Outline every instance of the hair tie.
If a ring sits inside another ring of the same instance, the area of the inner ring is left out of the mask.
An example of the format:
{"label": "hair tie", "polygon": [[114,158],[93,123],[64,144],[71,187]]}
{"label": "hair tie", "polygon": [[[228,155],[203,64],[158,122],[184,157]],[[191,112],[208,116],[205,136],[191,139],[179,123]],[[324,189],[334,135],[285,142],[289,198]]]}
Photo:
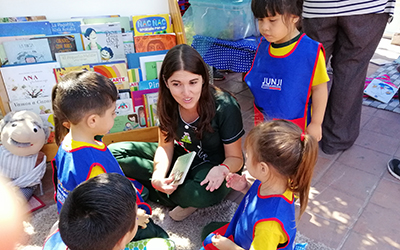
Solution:
{"label": "hair tie", "polygon": [[302,143],[303,142],[305,137],[305,133],[303,131],[301,134],[300,140],[301,138]]}

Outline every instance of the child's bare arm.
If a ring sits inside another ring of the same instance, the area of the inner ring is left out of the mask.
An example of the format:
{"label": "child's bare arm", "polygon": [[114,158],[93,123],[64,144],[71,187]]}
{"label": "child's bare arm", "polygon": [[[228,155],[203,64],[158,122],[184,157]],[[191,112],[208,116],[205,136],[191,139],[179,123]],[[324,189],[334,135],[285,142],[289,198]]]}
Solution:
{"label": "child's bare arm", "polygon": [[312,112],[311,121],[309,125],[307,127],[306,132],[314,137],[319,141],[321,140],[322,136],[322,124],[324,116],[327,103],[328,94],[327,83],[322,83],[312,87],[312,92],[311,96],[312,100]]}
{"label": "child's bare arm", "polygon": [[218,234],[216,235],[214,235],[211,240],[213,245],[218,249],[223,250],[244,250],[243,248],[235,244],[234,242],[227,238]]}

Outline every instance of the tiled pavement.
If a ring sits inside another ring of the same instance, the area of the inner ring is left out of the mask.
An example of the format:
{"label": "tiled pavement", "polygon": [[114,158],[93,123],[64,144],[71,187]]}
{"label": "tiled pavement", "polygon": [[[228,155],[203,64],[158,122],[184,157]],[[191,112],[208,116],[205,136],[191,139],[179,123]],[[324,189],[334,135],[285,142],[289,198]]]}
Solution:
{"label": "tiled pavement", "polygon": [[[333,155],[327,155],[320,151],[319,156],[312,183],[309,205],[306,212],[298,223],[298,229],[304,236],[338,250],[363,249],[377,249],[381,250],[400,249],[400,181],[391,176],[386,169],[387,162],[393,157],[400,157],[400,114],[363,106],[360,136],[353,147],[346,151]],[[249,131],[253,125],[253,98],[245,83],[241,81],[242,75],[238,73],[225,73],[226,79],[215,84],[228,90],[235,94],[241,105],[245,130]],[[374,57],[387,59],[392,61],[400,55],[400,46],[391,46],[387,39],[383,39]],[[48,204],[53,204],[52,196],[53,190],[51,178],[51,171],[50,166],[43,180],[44,195],[38,197]],[[231,192],[229,199],[239,201],[242,196]],[[370,64],[368,75],[372,74],[378,67]]]}

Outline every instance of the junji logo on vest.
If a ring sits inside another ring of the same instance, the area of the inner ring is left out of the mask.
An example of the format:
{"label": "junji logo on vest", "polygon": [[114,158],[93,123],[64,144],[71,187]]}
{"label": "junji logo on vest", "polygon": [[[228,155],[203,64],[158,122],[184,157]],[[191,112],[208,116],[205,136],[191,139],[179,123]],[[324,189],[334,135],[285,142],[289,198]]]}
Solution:
{"label": "junji logo on vest", "polygon": [[276,90],[281,91],[282,85],[282,79],[270,78],[264,78],[264,82],[262,82],[261,88],[264,89]]}

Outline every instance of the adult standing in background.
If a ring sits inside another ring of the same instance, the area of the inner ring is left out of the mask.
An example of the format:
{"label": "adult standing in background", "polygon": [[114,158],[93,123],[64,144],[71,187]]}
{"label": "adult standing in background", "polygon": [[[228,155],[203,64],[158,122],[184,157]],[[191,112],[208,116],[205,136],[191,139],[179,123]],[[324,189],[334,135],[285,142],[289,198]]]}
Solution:
{"label": "adult standing in background", "polygon": [[375,0],[371,1],[349,0],[345,1],[339,0],[304,0],[303,11],[303,28],[305,33],[313,39],[322,43],[325,49],[327,59],[331,56],[331,66],[333,70],[332,86],[329,93],[327,106],[322,127],[323,135],[320,145],[322,150],[328,154],[334,154],[347,149],[353,145],[359,134],[363,91],[368,65],[382,37],[384,30],[394,11],[395,0]]}

